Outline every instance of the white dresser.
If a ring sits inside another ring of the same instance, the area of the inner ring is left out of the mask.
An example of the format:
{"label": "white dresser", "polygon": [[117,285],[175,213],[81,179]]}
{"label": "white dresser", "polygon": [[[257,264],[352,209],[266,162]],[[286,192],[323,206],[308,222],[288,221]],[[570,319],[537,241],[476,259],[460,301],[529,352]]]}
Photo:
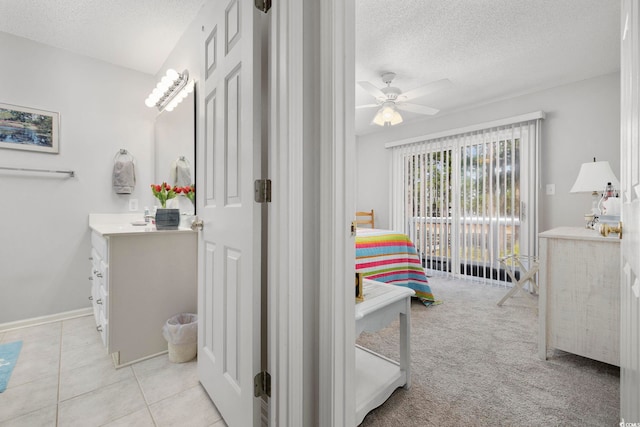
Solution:
{"label": "white dresser", "polygon": [[617,236],[602,237],[596,231],[583,228],[562,227],[539,233],[540,268],[539,273],[539,357],[545,360],[547,356],[547,349],[554,348],[610,364],[619,366],[620,306],[620,242]]}
{"label": "white dresser", "polygon": [[162,334],[162,328],[168,318],[178,313],[197,313],[197,233],[187,229],[157,231],[153,225],[143,226],[131,226],[131,218],[139,220],[141,216],[96,214],[91,214],[89,222],[91,230],[91,293],[89,298],[92,302],[97,328],[108,351],[112,356],[117,367],[167,351],[167,343]]}

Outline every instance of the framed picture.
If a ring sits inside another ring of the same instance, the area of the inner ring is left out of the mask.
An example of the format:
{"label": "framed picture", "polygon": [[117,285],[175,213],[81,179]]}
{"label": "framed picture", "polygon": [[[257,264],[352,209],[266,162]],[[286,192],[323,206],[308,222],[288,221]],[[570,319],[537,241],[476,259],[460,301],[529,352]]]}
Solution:
{"label": "framed picture", "polygon": [[0,103],[0,148],[4,148],[52,153],[59,153],[59,115],[58,113]]}

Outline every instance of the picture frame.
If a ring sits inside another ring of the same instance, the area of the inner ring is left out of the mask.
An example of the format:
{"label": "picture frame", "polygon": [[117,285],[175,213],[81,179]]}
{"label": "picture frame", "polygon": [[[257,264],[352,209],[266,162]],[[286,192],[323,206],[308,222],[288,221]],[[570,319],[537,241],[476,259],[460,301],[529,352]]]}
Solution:
{"label": "picture frame", "polygon": [[37,109],[7,104],[0,103],[0,148],[22,150],[56,154],[59,154],[59,113]]}

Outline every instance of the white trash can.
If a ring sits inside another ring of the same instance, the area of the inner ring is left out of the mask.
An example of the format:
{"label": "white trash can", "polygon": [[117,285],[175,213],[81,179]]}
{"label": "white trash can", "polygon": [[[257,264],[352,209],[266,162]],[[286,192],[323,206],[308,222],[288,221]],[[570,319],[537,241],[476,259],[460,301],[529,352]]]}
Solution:
{"label": "white trash can", "polygon": [[191,360],[197,355],[197,314],[182,313],[171,317],[165,324],[162,331],[164,337],[168,343],[168,352],[169,360],[174,363],[183,363]]}

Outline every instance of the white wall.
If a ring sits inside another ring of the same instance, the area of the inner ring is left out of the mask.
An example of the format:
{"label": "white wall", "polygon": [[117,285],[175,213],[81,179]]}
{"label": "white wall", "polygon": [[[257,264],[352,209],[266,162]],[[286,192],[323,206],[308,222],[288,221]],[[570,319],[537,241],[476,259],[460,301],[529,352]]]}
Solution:
{"label": "white wall", "polygon": [[[590,211],[591,199],[589,194],[570,194],[569,191],[577,176],[581,164],[596,159],[609,161],[614,172],[619,178],[620,164],[619,158],[620,118],[620,73],[615,73],[501,101],[447,115],[437,116],[431,119],[399,126],[359,137],[357,143],[357,209],[362,210],[376,209],[376,228],[387,228],[389,224],[389,177],[390,151],[384,148],[385,143],[509,117],[534,111],[542,110],[547,114],[542,126],[541,160],[540,231],[560,226],[584,226],[583,213]],[[556,184],[556,194],[552,196],[545,195],[545,184]]]}
{"label": "white wall", "polygon": [[[75,170],[76,178],[69,178],[59,175],[0,171],[0,182],[4,192],[0,206],[0,323],[14,321],[88,307],[90,264],[90,233],[88,227],[88,214],[92,212],[109,213],[128,212],[130,198],[138,199],[140,208],[154,203],[149,187],[153,177],[153,111],[144,105],[144,100],[155,84],[154,77],[0,32],[0,102],[60,112],[60,154],[50,154],[4,149],[0,149],[0,166]],[[123,147],[135,156],[137,164],[137,185],[132,195],[115,195],[110,184],[114,154]]]}

